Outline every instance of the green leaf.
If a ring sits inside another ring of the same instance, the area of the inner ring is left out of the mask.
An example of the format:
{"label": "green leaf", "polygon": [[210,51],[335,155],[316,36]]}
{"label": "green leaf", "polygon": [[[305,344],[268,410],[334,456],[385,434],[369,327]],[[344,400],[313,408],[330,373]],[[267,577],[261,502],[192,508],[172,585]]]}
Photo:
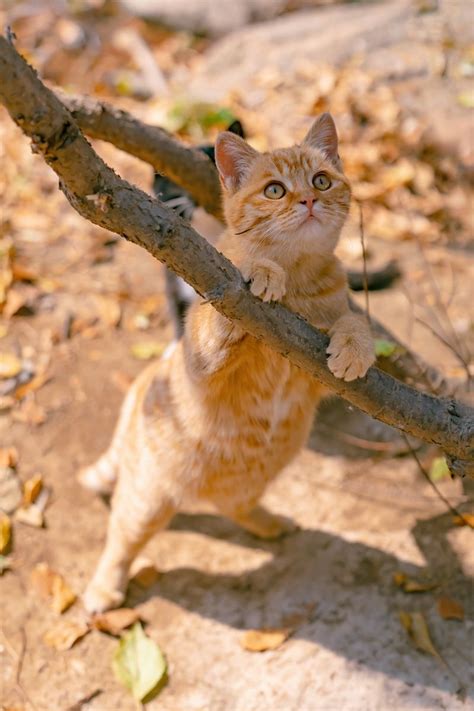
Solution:
{"label": "green leaf", "polygon": [[381,356],[384,357],[388,357],[392,355],[397,349],[397,344],[388,340],[382,339],[375,339],[375,352],[377,357]]}
{"label": "green leaf", "polygon": [[166,661],[158,645],[146,635],[140,623],[136,622],[132,629],[123,635],[114,654],[112,664],[115,675],[124,686],[130,690],[135,699],[142,701],[157,685],[166,673]]}
{"label": "green leaf", "polygon": [[445,457],[436,457],[432,462],[429,470],[429,474],[431,481],[436,482],[451,476]]}

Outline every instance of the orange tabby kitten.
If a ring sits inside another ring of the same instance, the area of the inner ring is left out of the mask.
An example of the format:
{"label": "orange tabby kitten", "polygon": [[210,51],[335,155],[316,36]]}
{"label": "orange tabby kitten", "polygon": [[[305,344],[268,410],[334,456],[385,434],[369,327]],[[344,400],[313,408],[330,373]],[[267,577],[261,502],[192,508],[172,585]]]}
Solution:
{"label": "orange tabby kitten", "polygon": [[[267,484],[292,460],[306,442],[317,402],[325,391],[321,384],[200,300],[191,307],[183,336],[170,357],[151,364],[130,387],[110,449],[94,465],[82,471],[81,482],[95,491],[110,492],[116,480],[106,545],[94,576],[85,593],[85,605],[91,613],[119,605],[124,597],[129,567],[137,552],[155,531],[162,529],[189,498],[210,500],[219,511],[259,537],[274,538],[289,530],[289,521],[267,511],[257,504]],[[315,122],[301,145],[260,154],[234,133],[221,133],[216,144],[216,160],[223,188],[227,229],[217,247],[239,267],[253,294],[267,301],[278,300],[330,335],[328,366],[335,376],[347,380],[363,377],[374,360],[374,347],[366,320],[350,311],[346,275],[333,252],[349,209],[350,189],[337,153],[337,135],[332,117],[325,113]]]}

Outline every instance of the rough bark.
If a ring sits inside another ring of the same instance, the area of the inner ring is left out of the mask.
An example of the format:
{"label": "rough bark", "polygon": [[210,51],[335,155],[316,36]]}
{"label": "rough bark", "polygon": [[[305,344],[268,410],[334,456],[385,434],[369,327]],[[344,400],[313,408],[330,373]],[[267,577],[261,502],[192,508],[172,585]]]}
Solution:
{"label": "rough bark", "polygon": [[315,377],[351,403],[384,422],[428,442],[432,442],[444,449],[454,473],[467,474],[474,478],[474,409],[460,403],[419,392],[372,366],[365,378],[349,383],[336,379],[327,368],[326,357],[327,337],[279,304],[266,304],[251,295],[237,269],[186,223],[159,202],[120,178],[95,152],[82,134],[66,108],[54,94],[42,84],[34,71],[7,40],[0,36],[0,97],[13,119],[32,140],[33,147],[59,176],[61,188],[73,207],[85,218],[140,245],[183,277],[222,314],[238,322],[242,327]]}

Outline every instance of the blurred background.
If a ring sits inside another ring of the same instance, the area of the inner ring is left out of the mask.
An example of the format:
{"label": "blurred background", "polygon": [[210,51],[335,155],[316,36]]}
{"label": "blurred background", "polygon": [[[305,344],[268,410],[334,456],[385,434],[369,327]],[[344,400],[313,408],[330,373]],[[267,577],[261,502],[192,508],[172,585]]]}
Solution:
{"label": "blurred background", "polygon": [[[447,377],[466,380],[472,375],[474,250],[472,201],[474,76],[473,5],[469,0],[397,0],[389,3],[325,0],[88,0],[12,2],[0,1],[0,23],[16,32],[16,46],[49,85],[110,102],[146,122],[162,126],[190,145],[210,142],[235,119],[241,120],[250,143],[260,151],[300,141],[317,114],[329,110],[337,122],[345,171],[352,182],[355,201],[339,248],[342,261],[352,270],[363,270],[358,202],[362,205],[368,268],[377,268],[396,258],[403,275],[389,288],[369,294],[370,312]],[[457,708],[453,675],[410,647],[395,611],[411,604],[392,583],[392,574],[401,568],[436,579],[440,590],[469,602],[469,530],[453,524],[399,435],[336,400],[323,407],[308,448],[267,494],[270,507],[295,518],[304,530],[288,543],[258,545],[229,523],[203,516],[182,518],[153,544],[153,559],[165,574],[153,588],[131,590],[172,663],[171,683],[150,707],[169,710],[301,711],[354,710],[372,708]],[[43,560],[61,571],[80,594],[101,548],[106,522],[106,506],[79,490],[74,473],[106,448],[125,390],[146,361],[161,355],[173,334],[164,296],[164,269],[145,252],[77,216],[58,189],[57,179],[0,107],[0,507],[15,520],[15,536],[5,548],[0,589],[6,610],[3,655],[6,708],[66,709],[97,688],[98,696],[78,707],[105,711],[136,708],[114,679],[108,662],[114,640],[94,632],[62,656],[41,642],[53,618],[30,588],[30,571]],[[434,612],[435,599],[430,592],[415,601],[434,628],[434,639],[467,685],[469,650],[467,622],[450,627]],[[281,611],[301,616],[295,636],[275,655],[248,658],[236,642],[235,628],[282,625]],[[95,141],[96,150],[126,179],[152,193],[153,169],[108,144]],[[459,481],[452,481],[438,451],[413,443],[429,475],[452,504],[460,505],[469,498]],[[21,674],[29,702],[15,680],[15,659],[7,648],[19,649],[18,629],[25,629],[29,640]],[[38,475],[46,497],[33,515],[23,487]],[[221,228],[199,209],[194,224],[207,237]],[[344,676],[352,694],[333,680]],[[364,307],[364,294],[353,297]]]}

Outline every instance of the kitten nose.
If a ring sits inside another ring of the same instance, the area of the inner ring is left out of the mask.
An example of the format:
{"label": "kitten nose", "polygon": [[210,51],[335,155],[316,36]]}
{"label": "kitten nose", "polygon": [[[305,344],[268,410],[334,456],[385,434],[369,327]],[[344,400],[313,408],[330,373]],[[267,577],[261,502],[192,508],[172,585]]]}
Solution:
{"label": "kitten nose", "polygon": [[306,205],[309,211],[310,212],[311,212],[313,205],[316,200],[313,196],[312,196],[300,201],[300,204],[305,205]]}

